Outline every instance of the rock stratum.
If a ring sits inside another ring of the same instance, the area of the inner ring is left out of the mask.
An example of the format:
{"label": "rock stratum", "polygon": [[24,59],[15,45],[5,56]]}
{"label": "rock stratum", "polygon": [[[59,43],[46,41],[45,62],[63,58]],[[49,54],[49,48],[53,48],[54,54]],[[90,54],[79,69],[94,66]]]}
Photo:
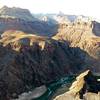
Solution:
{"label": "rock stratum", "polygon": [[77,77],[76,76],[76,80],[74,81],[69,89],[69,91],[61,95],[56,97],[54,100],[81,100],[79,99],[86,100],[99,100],[100,98],[100,82],[98,81],[97,80],[97,79],[92,73],[90,70],[88,70],[82,73]]}
{"label": "rock stratum", "polygon": [[[52,25],[47,23],[45,19],[45,21],[30,21],[17,17],[16,18],[10,17],[1,16],[0,19],[0,32],[2,33],[0,39],[0,100],[10,100],[13,98],[17,98],[19,94],[23,93],[24,92],[29,91],[34,88],[45,84],[45,85],[54,81],[66,75],[78,74],[79,73],[88,69],[92,71],[96,74],[100,74],[100,47],[99,26],[99,22],[97,25],[97,22],[89,20],[77,19],[73,22],[69,22],[68,20],[63,21],[65,23],[60,23],[56,25]],[[47,35],[52,33],[56,35],[49,37]],[[38,34],[45,35],[46,33],[46,36],[41,36]],[[59,20],[62,20],[61,16]],[[29,13],[28,17],[31,14],[27,11]],[[64,16],[63,20],[66,18]],[[34,35],[37,34],[39,35]]]}
{"label": "rock stratum", "polygon": [[[76,52],[80,52],[82,51],[78,48],[70,48],[67,43],[62,41],[63,42],[58,41],[45,37],[38,36],[31,34],[27,34],[23,32],[17,31],[8,31],[4,33],[3,33],[1,37],[0,44],[0,68],[1,68],[0,73],[0,99],[3,100],[7,100],[7,99],[16,97],[23,92],[31,90],[34,87],[40,86],[43,84],[47,84],[55,80],[60,78],[65,75],[77,72],[79,69],[77,66],[84,63],[83,62],[79,56],[80,55],[75,53]],[[74,64],[73,68],[70,67]],[[74,60],[77,56],[77,58],[74,62]],[[84,56],[84,51],[83,54]]]}
{"label": "rock stratum", "polygon": [[32,15],[29,10],[20,8],[12,7],[12,8],[5,6],[3,6],[0,10],[0,17],[7,18],[13,18],[22,19],[28,21],[32,21],[36,20]]}
{"label": "rock stratum", "polygon": [[95,36],[97,35],[93,32],[93,26],[94,28],[93,24],[94,26],[93,22],[89,21],[87,22],[81,21],[77,21],[74,23],[69,25],[65,24],[63,24],[59,25],[59,26],[58,30],[59,29],[57,34],[54,36],[52,38],[59,41],[66,41],[69,45],[69,46],[73,48],[77,48],[77,47],[79,48],[88,54],[88,55],[84,57],[83,55],[82,55],[84,59],[85,63],[86,63],[88,64],[84,65],[84,68],[87,67],[95,72],[99,71],[100,69],[99,64],[100,66],[100,53],[99,55],[100,51],[100,38],[99,36]]}
{"label": "rock stratum", "polygon": [[37,34],[43,36],[50,36],[55,33],[57,32],[57,25],[55,24],[50,24],[47,22],[39,20],[32,15],[29,11],[30,10],[19,8],[14,7],[10,8],[5,6],[1,8],[0,11],[0,34],[1,34],[6,31],[9,30],[17,30],[29,33],[33,34],[31,33]]}
{"label": "rock stratum", "polygon": [[[83,70],[90,69],[96,73],[98,73],[100,72],[99,67],[99,57],[97,54],[97,58],[92,57],[84,48],[83,50],[78,47],[79,46],[73,47],[71,46],[68,41],[62,40],[58,40],[47,37],[39,36],[31,34],[29,34],[19,31],[10,30],[5,32],[1,35],[0,44],[0,69],[1,67],[0,74],[0,99],[3,100],[10,100],[11,98],[15,98],[20,94],[26,91],[30,91],[34,87],[40,86],[44,84],[47,84],[61,78],[62,77],[66,75],[69,75],[76,74]],[[92,47],[92,51],[95,46],[98,47],[97,49],[96,47],[96,51],[89,53],[94,53],[92,54],[99,52],[99,47],[99,45],[97,44],[92,46],[92,43],[89,47],[89,48]],[[94,39],[93,42],[95,42],[99,43]],[[97,38],[98,40],[99,42],[99,38]],[[94,64],[98,64],[97,66]],[[85,45],[86,46],[88,47],[89,46]],[[90,43],[92,42],[87,42]]]}
{"label": "rock stratum", "polygon": [[[33,33],[38,35],[45,36],[52,36],[59,32],[59,26],[62,26],[60,25],[65,24],[64,28],[66,26],[73,26],[77,24],[77,26],[81,27],[82,29],[83,23],[85,27],[83,28],[92,29],[92,31],[96,36],[100,36],[100,23],[91,19],[88,17],[79,16],[71,15],[71,16],[63,14],[53,14],[55,15],[49,14],[45,15],[39,14],[41,15],[31,14],[29,10],[15,7],[10,8],[10,7],[5,6],[0,9],[0,34],[1,34],[6,31],[9,30],[17,30],[22,31],[24,32],[33,34]],[[86,26],[88,26],[88,22],[92,24],[87,28]]]}

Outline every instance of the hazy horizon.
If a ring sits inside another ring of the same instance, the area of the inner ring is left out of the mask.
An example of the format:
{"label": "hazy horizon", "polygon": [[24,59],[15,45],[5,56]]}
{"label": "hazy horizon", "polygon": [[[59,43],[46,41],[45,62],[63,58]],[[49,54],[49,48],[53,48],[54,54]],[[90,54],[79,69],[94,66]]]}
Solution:
{"label": "hazy horizon", "polygon": [[100,15],[98,11],[100,8],[99,3],[100,1],[98,0],[40,0],[42,1],[38,0],[0,0],[0,7],[4,6],[5,5],[9,7],[18,7],[28,9],[32,12],[30,13],[45,13],[43,14],[48,13],[59,13],[59,11],[63,12],[64,14],[73,15],[81,15],[88,16],[99,19],[100,21]]}

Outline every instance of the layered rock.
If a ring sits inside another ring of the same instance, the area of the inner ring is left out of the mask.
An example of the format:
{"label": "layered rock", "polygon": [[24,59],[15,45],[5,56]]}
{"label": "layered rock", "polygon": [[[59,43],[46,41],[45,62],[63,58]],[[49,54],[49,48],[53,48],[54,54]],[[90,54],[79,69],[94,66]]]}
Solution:
{"label": "layered rock", "polygon": [[100,92],[99,94],[100,90],[100,82],[98,82],[96,77],[94,76],[93,75],[91,71],[89,70],[86,71],[82,73],[77,77],[76,76],[76,80],[74,81],[69,89],[69,91],[65,93],[64,94],[59,96],[54,99],[57,100],[81,100],[79,99],[88,100],[99,100],[100,98],[100,94],[99,96]]}
{"label": "layered rock", "polygon": [[[5,31],[6,30],[13,29],[11,30],[6,32],[1,35],[0,44],[0,70],[0,94],[1,92],[0,99],[3,100],[8,100],[12,98],[16,97],[23,92],[28,91],[29,91],[34,87],[39,86],[43,84],[47,84],[55,80],[60,78],[65,75],[70,74],[75,74],[83,70],[90,69],[95,72],[100,72],[100,38],[96,36],[93,32],[93,26],[91,21],[85,22],[80,20],[73,23],[69,23],[68,21],[64,21],[66,22],[59,25],[59,31],[57,25],[55,26],[49,25],[45,22],[41,21],[36,21],[32,22],[23,20],[24,19],[16,18],[2,18],[4,17],[0,18],[1,32]],[[40,34],[44,33],[43,35],[51,33],[55,33],[58,31],[57,35],[51,38],[40,36],[32,35],[35,33],[39,33]],[[24,32],[20,31],[15,31],[16,29],[19,30],[23,30]],[[26,32],[30,32],[28,33],[24,33]],[[28,34],[30,33],[34,33],[32,34]],[[83,79],[82,82],[84,83]]]}
{"label": "layered rock", "polygon": [[[78,48],[70,48],[66,42],[62,41],[58,41],[45,37],[38,36],[31,34],[27,34],[23,32],[17,31],[8,31],[3,34],[2,34],[0,42],[0,70],[0,88],[1,86],[0,95],[1,93],[0,98],[2,100],[8,100],[12,98],[16,97],[23,92],[28,91],[29,91],[34,87],[39,86],[43,84],[47,84],[55,80],[60,78],[65,75],[75,73],[77,73],[81,68],[82,70],[81,65],[84,65],[84,57],[83,59],[82,55],[84,56],[87,54],[86,53]],[[78,51],[79,53],[79,54],[77,53]],[[81,52],[81,56],[80,55]]]}
{"label": "layered rock", "polygon": [[33,17],[33,16],[27,9],[17,8],[15,7],[11,8],[4,6],[4,7],[0,9],[0,34],[1,34],[6,31],[9,30],[18,30],[23,31],[28,33],[32,33],[46,36],[50,36],[55,33],[57,32],[57,25],[53,24],[49,24],[48,22],[38,20],[37,18]]}
{"label": "layered rock", "polygon": [[6,6],[3,6],[0,10],[0,17],[7,18],[13,18],[22,19],[28,21],[34,21],[38,19],[35,19],[29,11],[30,10],[19,8],[14,7],[10,8]]}
{"label": "layered rock", "polygon": [[51,35],[57,32],[57,28],[58,26],[53,24],[53,25],[48,24],[47,22],[39,21],[35,21],[33,22],[20,19],[16,18],[0,18],[0,27],[1,25],[0,30],[0,34],[1,34],[6,31],[11,30],[17,30],[29,33],[34,34],[35,34],[43,36],[53,36]]}
{"label": "layered rock", "polygon": [[[92,71],[97,72],[99,73],[100,69],[100,54],[99,56],[100,50],[100,37],[96,36],[94,32],[93,34],[93,30],[94,26],[93,22],[89,21],[86,22],[78,20],[79,21],[74,22],[74,23],[69,25],[67,24],[60,24],[58,32],[58,34],[53,37],[53,39],[60,40],[60,41],[63,40],[67,42],[68,42],[70,47],[78,47],[84,51],[88,53],[87,54],[90,56],[88,57],[87,55],[85,59],[84,57],[86,64],[87,62],[86,66],[84,64],[84,69],[87,65],[87,67],[91,69]],[[91,55],[91,59],[90,57]]]}

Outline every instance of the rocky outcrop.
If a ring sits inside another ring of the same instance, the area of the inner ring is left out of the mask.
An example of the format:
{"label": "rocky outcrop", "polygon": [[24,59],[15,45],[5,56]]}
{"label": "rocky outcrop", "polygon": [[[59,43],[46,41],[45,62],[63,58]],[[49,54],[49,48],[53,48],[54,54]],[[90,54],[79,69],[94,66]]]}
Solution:
{"label": "rocky outcrop", "polygon": [[31,22],[33,21],[28,21],[17,18],[0,18],[0,27],[1,25],[0,30],[0,34],[1,34],[6,31],[11,30],[17,30],[22,31],[28,33],[35,34],[43,36],[53,36],[51,35],[57,32],[57,28],[58,26],[53,24],[51,25],[46,22],[40,21],[35,21]]}
{"label": "rocky outcrop", "polygon": [[[84,60],[83,56],[86,56],[86,53],[78,48],[70,48],[66,42],[62,41],[58,41],[45,37],[38,36],[31,34],[25,34],[24,32],[16,31],[8,31],[3,34],[2,35],[0,41],[0,85],[0,100],[7,100],[7,99],[16,97],[20,94],[26,91],[30,91],[33,87],[35,87],[39,86],[43,84],[47,84],[62,77],[63,76],[68,74],[77,73],[80,69],[84,69],[80,66],[83,65],[84,65]],[[80,54],[81,52],[81,56]]]}
{"label": "rocky outcrop", "polygon": [[27,93],[23,93],[17,97],[19,98],[17,99],[13,99],[16,100],[31,100],[36,99],[40,97],[47,91],[47,87],[45,85],[41,85],[43,86],[37,87],[32,91],[26,92]]}
{"label": "rocky outcrop", "polygon": [[95,21],[93,21],[93,23],[94,27],[92,31],[93,31],[93,32],[96,36],[100,36],[100,23]]}
{"label": "rocky outcrop", "polygon": [[[0,18],[0,23],[1,27],[0,28],[1,32],[5,31],[6,30],[12,29],[12,30],[4,32],[1,36],[0,43],[0,100],[10,100],[11,98],[15,98],[20,94],[24,92],[29,91],[35,87],[45,84],[47,84],[62,77],[63,76],[71,74],[75,74],[78,73],[83,70],[90,69],[95,73],[100,72],[100,38],[94,35],[92,28],[93,28],[91,21],[87,22],[88,23],[81,21],[82,22],[69,23],[60,24],[59,26],[59,30],[57,25],[55,26],[49,25],[45,22],[41,21],[36,21],[32,22],[23,20],[24,19],[16,18]],[[51,38],[42,36],[38,36],[29,33],[31,33],[36,33],[44,35],[46,34],[47,35],[55,32],[56,33],[58,31],[57,35]],[[16,29],[19,30],[23,30],[23,32],[21,31],[15,31]],[[26,32],[30,32],[28,33],[24,33]]]}
{"label": "rocky outcrop", "polygon": [[[49,36],[55,35],[57,33],[61,31],[62,33],[66,31],[72,32],[72,34],[74,30],[76,31],[80,31],[80,29],[88,31],[92,30],[93,31],[92,33],[98,36],[100,36],[100,30],[99,26],[100,28],[100,23],[99,23],[95,21],[90,20],[88,17],[81,17],[81,20],[78,16],[70,15],[69,16],[64,14],[60,14],[56,15],[57,14],[51,15],[53,14],[48,14],[45,16],[44,16],[40,14],[41,15],[35,15],[34,13],[34,17],[29,11],[30,10],[19,8],[14,7],[10,8],[6,6],[5,6],[0,9],[0,32],[1,34],[6,31],[9,30],[18,30],[23,31],[29,33],[36,33],[40,35]],[[63,29],[60,28],[63,27]],[[93,23],[93,27],[92,25]],[[68,28],[69,27],[71,28]]]}
{"label": "rocky outcrop", "polygon": [[[78,47],[84,51],[87,52],[88,56],[89,55],[89,57],[87,56],[86,55],[85,62],[87,63],[86,66],[84,64],[84,69],[87,65],[88,67],[88,68],[95,72],[98,72],[99,74],[100,68],[100,54],[99,56],[100,50],[100,37],[96,36],[94,32],[93,34],[93,26],[94,28],[93,24],[94,26],[93,22],[90,21],[86,22],[78,20],[79,21],[74,22],[74,23],[69,25],[67,24],[60,24],[58,32],[58,34],[53,37],[52,38],[56,40],[60,40],[60,41],[62,40],[67,42],[68,44],[69,42],[69,46],[72,47]],[[91,55],[92,59],[90,58]]]}
{"label": "rocky outcrop", "polygon": [[74,81],[69,89],[69,91],[65,93],[64,94],[59,96],[54,99],[57,100],[81,100],[79,99],[86,100],[99,100],[100,98],[100,94],[99,96],[100,92],[99,94],[100,90],[100,82],[98,82],[96,77],[94,76],[93,75],[91,71],[89,70],[86,71],[82,73],[77,77],[76,76],[76,80]]}
{"label": "rocky outcrop", "polygon": [[27,9],[16,8],[16,7],[11,8],[4,6],[4,7],[0,9],[0,34],[1,34],[6,31],[9,30],[17,30],[33,34],[43,35],[41,36],[45,35],[43,36],[50,36],[55,33],[57,32],[57,26],[58,28],[57,24],[49,24],[49,23],[45,21],[41,21],[38,19],[34,17],[33,16]]}
{"label": "rocky outcrop", "polygon": [[33,21],[38,20],[32,16],[32,14],[28,11],[30,10],[19,8],[14,7],[10,8],[6,6],[3,6],[0,10],[0,17],[7,18],[13,18],[22,19],[28,21]]}

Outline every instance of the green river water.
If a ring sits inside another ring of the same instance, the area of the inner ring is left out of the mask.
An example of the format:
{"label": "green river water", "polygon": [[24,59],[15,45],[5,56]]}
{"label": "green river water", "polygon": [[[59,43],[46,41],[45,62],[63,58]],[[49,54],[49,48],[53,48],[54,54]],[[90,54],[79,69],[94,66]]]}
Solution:
{"label": "green river water", "polygon": [[[47,85],[47,89],[48,88],[46,93],[40,97],[34,100],[51,100],[52,96],[54,95],[57,90],[58,89],[62,87],[62,86],[73,82],[74,81],[76,76],[69,76],[62,78],[52,83]],[[100,79],[100,76],[96,76],[97,79]]]}
{"label": "green river water", "polygon": [[40,97],[34,100],[51,100],[52,97],[56,91],[58,89],[63,85],[68,83],[72,83],[72,82],[75,78],[75,76],[69,76],[65,77],[52,83],[47,85],[47,89],[48,88],[46,93]]}

